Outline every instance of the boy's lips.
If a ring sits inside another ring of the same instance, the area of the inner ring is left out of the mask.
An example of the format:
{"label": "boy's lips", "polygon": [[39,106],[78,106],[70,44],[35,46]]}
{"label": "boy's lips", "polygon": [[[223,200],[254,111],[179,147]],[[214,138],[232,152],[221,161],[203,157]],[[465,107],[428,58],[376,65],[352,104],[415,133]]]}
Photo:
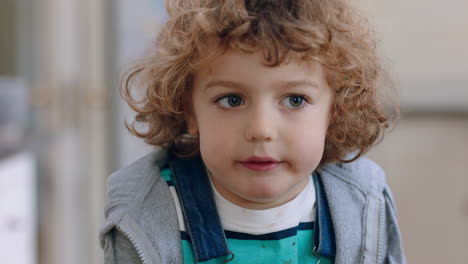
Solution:
{"label": "boy's lips", "polygon": [[242,165],[249,169],[257,171],[268,171],[277,168],[280,164],[282,162],[269,157],[251,157],[241,162]]}

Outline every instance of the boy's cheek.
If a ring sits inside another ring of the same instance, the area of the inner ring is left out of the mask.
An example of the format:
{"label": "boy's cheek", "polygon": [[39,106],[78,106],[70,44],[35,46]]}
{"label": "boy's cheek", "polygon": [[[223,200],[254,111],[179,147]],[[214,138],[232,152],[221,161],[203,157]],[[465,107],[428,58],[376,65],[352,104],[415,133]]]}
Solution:
{"label": "boy's cheek", "polygon": [[[326,129],[322,129],[325,131],[311,131],[308,133],[304,133],[297,135],[288,142],[286,142],[285,147],[289,148],[289,150],[305,159],[310,160],[320,159],[323,153],[324,149],[326,133]],[[303,140],[296,140],[300,138]]]}
{"label": "boy's cheek", "polygon": [[228,134],[226,134],[220,131],[200,131],[200,149],[208,154],[214,153],[218,153],[215,155],[224,155],[227,151],[231,151],[230,146],[234,140],[229,138]]}

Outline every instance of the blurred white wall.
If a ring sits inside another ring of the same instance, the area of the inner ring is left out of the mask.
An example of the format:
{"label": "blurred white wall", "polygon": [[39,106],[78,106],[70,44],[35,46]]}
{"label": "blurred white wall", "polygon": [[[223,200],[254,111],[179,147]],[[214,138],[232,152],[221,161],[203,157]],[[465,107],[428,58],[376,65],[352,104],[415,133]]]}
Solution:
{"label": "blurred white wall", "polygon": [[36,255],[37,251],[36,234],[37,234],[36,211],[36,179],[35,158],[31,153],[25,152],[18,152],[6,157],[0,158],[0,248],[2,248],[2,253],[0,256],[0,263],[29,264],[33,264],[37,263]]}

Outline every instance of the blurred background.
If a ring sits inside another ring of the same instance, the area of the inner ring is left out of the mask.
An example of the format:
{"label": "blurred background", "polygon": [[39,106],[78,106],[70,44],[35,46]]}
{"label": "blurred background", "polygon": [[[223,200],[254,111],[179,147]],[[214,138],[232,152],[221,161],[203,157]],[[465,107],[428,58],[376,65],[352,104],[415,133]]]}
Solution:
{"label": "blurred background", "polygon": [[[106,178],[112,172],[152,150],[126,131],[122,122],[132,119],[132,113],[118,95],[119,75],[151,45],[159,26],[165,19],[164,3],[160,0],[125,1],[121,0],[0,0],[0,263],[28,264],[103,263],[103,258],[97,237],[103,218]],[[401,96],[402,118],[398,126],[368,156],[378,162],[387,171],[387,179],[395,195],[405,250],[410,263],[467,263],[468,255],[468,47],[468,2],[464,0],[418,0],[410,1],[358,0],[357,2],[375,26]]]}

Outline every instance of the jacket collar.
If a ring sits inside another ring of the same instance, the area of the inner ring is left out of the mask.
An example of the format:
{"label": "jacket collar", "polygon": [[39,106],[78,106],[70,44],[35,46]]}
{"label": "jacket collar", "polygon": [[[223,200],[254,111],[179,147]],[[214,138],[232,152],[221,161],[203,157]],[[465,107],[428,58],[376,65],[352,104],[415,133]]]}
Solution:
{"label": "jacket collar", "polygon": [[[225,236],[218,214],[210,182],[203,162],[200,156],[188,159],[181,159],[171,156],[170,159],[170,166],[175,180],[175,184],[179,197],[187,228],[190,235],[195,254],[196,261],[201,262],[220,257],[226,257],[230,255]],[[314,254],[319,254],[330,258],[334,258],[336,250],[334,232],[329,209],[320,174],[314,173],[314,185],[316,190],[317,212],[315,221],[314,240],[315,245]]]}

